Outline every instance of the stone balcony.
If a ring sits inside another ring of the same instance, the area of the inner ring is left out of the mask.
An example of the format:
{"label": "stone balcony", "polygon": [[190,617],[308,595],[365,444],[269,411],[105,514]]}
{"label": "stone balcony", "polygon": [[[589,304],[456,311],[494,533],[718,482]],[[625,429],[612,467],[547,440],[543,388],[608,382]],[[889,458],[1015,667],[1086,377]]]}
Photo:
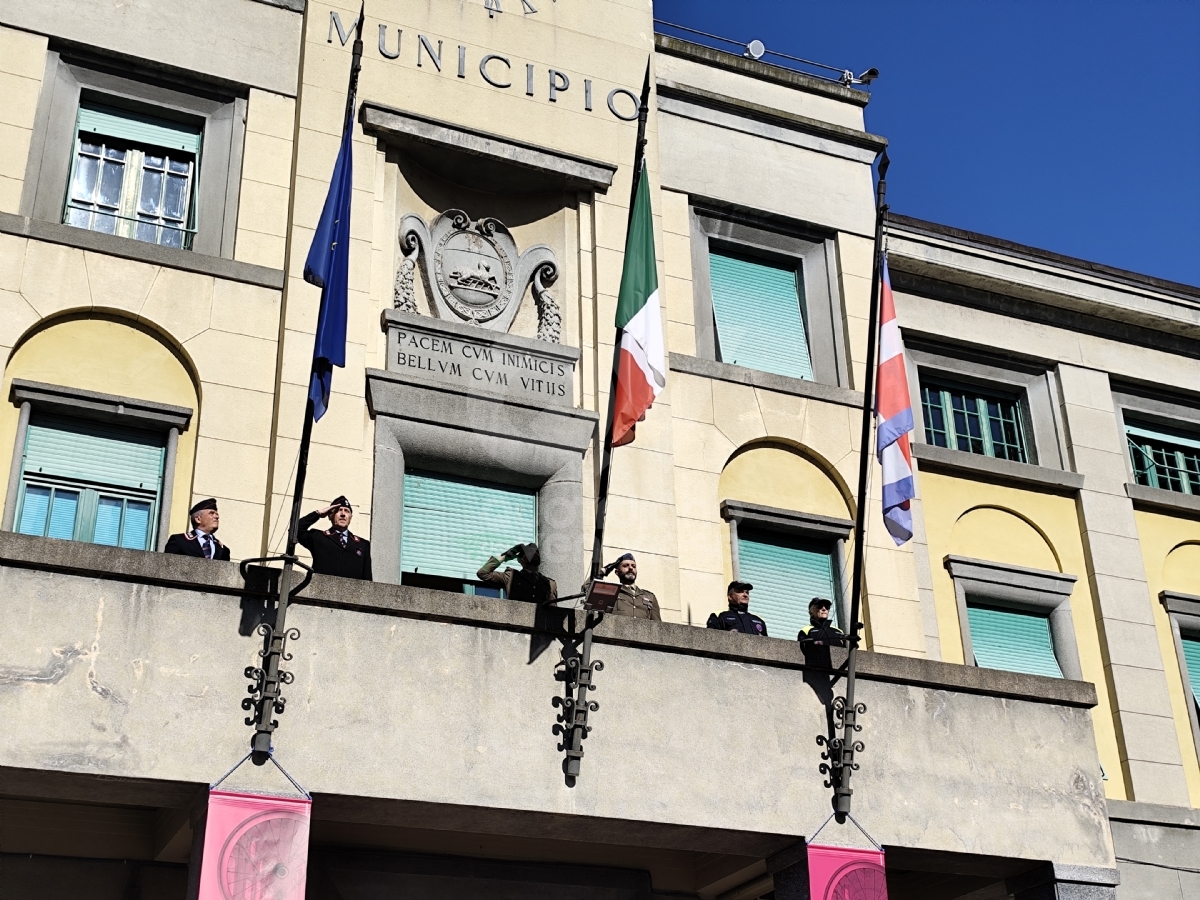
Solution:
{"label": "stone balcony", "polygon": [[[579,625],[572,614],[491,599],[317,576],[288,615],[301,634],[288,667],[295,675],[276,737],[277,757],[314,796],[314,842],[381,846],[369,829],[411,829],[674,853],[691,862],[661,874],[634,853],[626,866],[654,871],[654,889],[714,897],[766,877],[830,815],[815,736],[827,732],[827,703],[841,688],[834,673],[807,665],[794,642],[608,617],[597,627],[594,657],[602,660],[579,782],[566,786],[557,724],[563,685],[554,672]],[[266,595],[248,589],[235,565],[6,534],[0,536],[0,795],[158,807],[155,853],[184,861],[191,836],[186,810],[246,751],[251,731],[243,724],[244,668],[255,662]],[[854,798],[854,815],[889,852],[889,866],[993,881],[1047,869],[1080,873],[1081,882],[1112,884],[1115,864],[1090,712],[1097,702],[1093,685],[866,652],[860,655],[859,699],[866,703]]]}

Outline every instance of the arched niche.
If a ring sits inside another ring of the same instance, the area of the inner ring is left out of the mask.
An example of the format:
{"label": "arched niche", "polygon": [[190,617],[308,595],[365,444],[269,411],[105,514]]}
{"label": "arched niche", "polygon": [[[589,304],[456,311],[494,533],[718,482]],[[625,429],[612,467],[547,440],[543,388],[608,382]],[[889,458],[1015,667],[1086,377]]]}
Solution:
{"label": "arched niche", "polygon": [[1192,542],[1185,542],[1174,547],[1167,556],[1164,563],[1162,588],[1167,591],[1200,596],[1200,543]]}
{"label": "arched niche", "polygon": [[11,460],[8,476],[0,480],[8,516],[9,495],[18,479],[12,475],[20,466],[22,448],[16,446],[21,422],[20,404],[13,402],[13,379],[104,395],[191,410],[191,424],[180,431],[162,502],[168,504],[170,531],[184,531],[190,499],[195,453],[199,396],[192,367],[187,359],[152,328],[119,315],[93,312],[70,314],[38,324],[19,341],[5,366],[2,389],[5,402],[0,407],[0,459]]}
{"label": "arched niche", "polygon": [[968,510],[956,522],[951,535],[951,555],[985,560],[1053,572],[1062,572],[1056,552],[1043,533],[1023,517],[1013,512],[999,507],[981,506]]}
{"label": "arched niche", "polygon": [[840,486],[818,463],[797,449],[785,444],[772,442],[751,445],[736,452],[727,463],[721,475],[719,485],[719,500],[735,499],[764,506],[794,510],[843,520],[853,514]]}

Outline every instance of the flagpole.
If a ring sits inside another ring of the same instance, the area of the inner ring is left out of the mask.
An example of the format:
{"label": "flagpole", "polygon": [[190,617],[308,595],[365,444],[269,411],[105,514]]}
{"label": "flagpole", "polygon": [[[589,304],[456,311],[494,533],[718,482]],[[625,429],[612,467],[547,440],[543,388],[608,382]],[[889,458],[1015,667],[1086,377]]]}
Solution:
{"label": "flagpole", "polygon": [[832,761],[835,812],[840,822],[850,813],[852,794],[850,783],[852,771],[859,766],[854,760],[855,751],[862,747],[854,735],[862,729],[856,720],[859,713],[865,712],[865,705],[856,703],[855,694],[865,547],[865,528],[868,503],[867,493],[868,477],[874,454],[870,445],[875,401],[877,337],[880,300],[882,245],[888,210],[886,202],[886,177],[890,161],[885,147],[880,158],[876,205],[876,220],[863,397],[860,451],[851,592],[852,596],[849,627],[849,647],[847,664],[845,697],[835,699],[835,716],[841,717],[842,733],[831,749]]}
{"label": "flagpole", "polygon": [[[601,577],[602,570],[603,540],[605,528],[610,478],[615,406],[619,372],[623,329],[617,326],[614,342],[608,409],[596,506],[595,529],[590,571],[590,577],[596,579]],[[639,107],[637,133],[627,224],[627,234],[632,221],[636,199],[640,184],[646,141],[645,134],[648,116],[648,106],[650,87],[650,63],[648,59]]]}
{"label": "flagpole", "polygon": [[[312,432],[315,416],[315,406],[311,394],[311,375],[316,372],[315,365],[310,375],[310,395],[306,402],[288,530],[274,621],[271,625],[265,625],[268,646],[263,656],[260,690],[253,720],[247,719],[247,724],[254,723],[255,733],[251,741],[251,761],[260,767],[271,758],[273,733],[277,723],[272,716],[284,711],[284,700],[281,696],[282,684],[290,683],[291,675],[280,671],[280,662],[287,658],[286,643],[289,638],[299,638],[299,630],[287,628],[286,617],[293,584],[294,568],[298,562],[295,552],[298,537],[300,510],[304,494]],[[352,128],[356,102],[356,94],[363,52],[362,35],[365,17],[365,0],[363,1],[356,27],[343,129]],[[307,577],[298,586],[297,591],[307,583]]]}

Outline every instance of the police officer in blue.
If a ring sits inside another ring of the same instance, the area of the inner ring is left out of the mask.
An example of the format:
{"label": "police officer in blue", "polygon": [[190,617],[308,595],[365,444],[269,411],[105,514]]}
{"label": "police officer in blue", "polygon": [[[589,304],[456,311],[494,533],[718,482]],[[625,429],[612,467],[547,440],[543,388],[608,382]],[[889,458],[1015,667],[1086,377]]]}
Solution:
{"label": "police officer in blue", "polygon": [[223,561],[230,561],[230,550],[215,537],[219,524],[219,514],[215,498],[210,498],[197,502],[189,512],[189,522],[191,526],[187,532],[170,535],[164,549],[166,554],[181,555]]}
{"label": "police officer in blue", "polygon": [[[345,495],[335,498],[327,508],[310,512],[299,520],[299,543],[308,549],[312,555],[314,573],[372,581],[370,542],[350,532],[348,527],[353,515],[351,506]],[[331,526],[328,530],[321,531],[311,528],[321,517],[329,516]]]}
{"label": "police officer in blue", "polygon": [[767,627],[762,618],[748,612],[750,592],[753,588],[752,584],[737,580],[730,582],[727,588],[728,609],[724,612],[711,614],[707,622],[707,628],[731,631],[767,637]]}

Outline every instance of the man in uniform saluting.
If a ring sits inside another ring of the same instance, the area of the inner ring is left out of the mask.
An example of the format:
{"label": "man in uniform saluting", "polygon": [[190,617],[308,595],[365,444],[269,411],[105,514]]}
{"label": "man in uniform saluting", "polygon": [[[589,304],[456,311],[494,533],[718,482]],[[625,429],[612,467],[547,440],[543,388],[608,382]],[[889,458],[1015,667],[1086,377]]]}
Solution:
{"label": "man in uniform saluting", "polygon": [[[370,542],[351,533],[348,527],[354,513],[345,495],[337,497],[327,508],[311,512],[299,520],[299,543],[309,550],[313,558],[313,569],[315,573],[371,581],[372,577]],[[325,515],[329,517],[331,526],[328,530],[319,531],[310,527]]]}
{"label": "man in uniform saluting", "polygon": [[616,573],[621,584],[612,614],[656,621],[662,621],[657,597],[651,592],[636,586],[637,572],[637,563],[632,553],[627,552],[616,560]]}
{"label": "man in uniform saluting", "polygon": [[[492,556],[476,574],[480,580],[503,587],[507,599],[544,604],[554,603],[557,599],[557,586],[555,581],[540,573],[540,551],[535,542],[515,545],[498,557]],[[519,569],[510,568],[496,572],[501,563],[517,559],[520,565]]]}
{"label": "man in uniform saluting", "polygon": [[170,535],[164,549],[164,553],[225,561],[230,561],[230,550],[214,537],[219,524],[219,516],[216,499],[208,498],[195,504],[188,513],[191,527],[187,532]]}

